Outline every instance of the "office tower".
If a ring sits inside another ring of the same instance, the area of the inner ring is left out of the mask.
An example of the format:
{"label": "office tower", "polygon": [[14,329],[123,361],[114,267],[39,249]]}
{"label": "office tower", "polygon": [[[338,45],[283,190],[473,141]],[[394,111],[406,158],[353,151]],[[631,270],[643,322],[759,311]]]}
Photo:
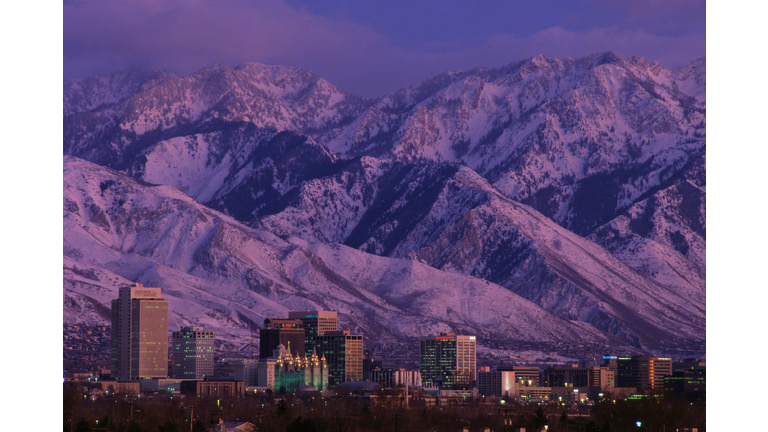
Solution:
{"label": "office tower", "polygon": [[450,333],[442,333],[438,336],[422,337],[420,341],[420,364],[421,376],[424,386],[431,387],[436,386],[447,389],[456,388],[469,388],[474,387],[476,380],[476,336],[457,335]]}
{"label": "office tower", "polygon": [[363,341],[361,335],[351,335],[349,331],[325,331],[324,334],[315,337],[315,345],[314,349],[318,357],[325,358],[328,366],[328,382],[331,389],[342,382],[351,381],[361,381],[363,377]]}
{"label": "office tower", "polygon": [[267,358],[273,356],[273,351],[281,344],[287,347],[290,346],[292,355],[297,356],[305,356],[305,328],[302,320],[298,319],[268,319],[264,320],[264,328],[260,330],[260,358]]}
{"label": "office tower", "polygon": [[683,397],[689,402],[700,401],[706,401],[706,365],[685,367],[679,368],[676,362],[674,368],[672,375],[664,376],[664,387],[665,393],[674,394]]}
{"label": "office tower", "polygon": [[[640,389],[663,389],[664,385],[664,376],[672,375],[672,362],[671,358],[663,358],[644,356],[634,356],[630,358],[620,357],[616,359],[616,387],[632,387]],[[606,363],[610,364],[607,359]]]}
{"label": "office tower", "polygon": [[180,331],[172,333],[172,348],[173,378],[182,379],[202,379],[205,377],[212,377],[214,373],[214,333],[199,327],[182,327]]}
{"label": "office tower", "polygon": [[112,337],[111,352],[112,375],[122,382],[142,378],[168,378],[168,302],[161,297],[161,288],[148,288],[137,283],[132,286],[119,288],[119,298],[112,301]]}
{"label": "office tower", "polygon": [[316,311],[295,311],[289,312],[289,319],[299,319],[303,322],[305,335],[305,344],[304,349],[307,354],[313,352],[314,344],[314,337],[322,335],[328,331],[337,331],[337,312],[333,311]]}
{"label": "office tower", "polygon": [[497,396],[499,397],[506,396],[516,397],[516,381],[515,372],[511,371],[505,371],[493,370],[489,367],[481,367],[478,373],[478,394],[485,396]]}

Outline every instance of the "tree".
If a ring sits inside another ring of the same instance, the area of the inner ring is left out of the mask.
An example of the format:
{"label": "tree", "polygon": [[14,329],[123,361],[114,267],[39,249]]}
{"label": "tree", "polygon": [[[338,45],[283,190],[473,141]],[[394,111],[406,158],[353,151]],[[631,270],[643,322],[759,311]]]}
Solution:
{"label": "tree", "polygon": [[75,432],[91,432],[91,428],[87,421],[86,422],[83,418],[81,421],[77,423],[75,430]]}
{"label": "tree", "polygon": [[159,432],[178,432],[178,429],[176,424],[169,421],[166,421],[164,424],[159,426]]}
{"label": "tree", "polygon": [[539,406],[535,413],[535,416],[532,422],[534,429],[539,429],[543,428],[543,426],[547,424],[547,418],[542,408]]}
{"label": "tree", "polygon": [[288,425],[285,432],[318,432],[319,430],[318,426],[314,422],[314,421],[308,418],[303,418],[302,416],[298,416],[295,420]]}
{"label": "tree", "polygon": [[197,420],[193,423],[192,432],[207,432],[205,427],[201,420]]}
{"label": "tree", "polygon": [[289,410],[287,404],[285,400],[281,400],[278,404],[276,414],[280,417],[284,417],[289,415]]}

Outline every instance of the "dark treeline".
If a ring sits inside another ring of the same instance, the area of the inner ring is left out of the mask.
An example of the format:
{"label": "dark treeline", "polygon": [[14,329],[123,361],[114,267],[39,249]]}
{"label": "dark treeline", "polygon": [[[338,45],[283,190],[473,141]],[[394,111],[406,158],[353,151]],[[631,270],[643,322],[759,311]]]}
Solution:
{"label": "dark treeline", "polygon": [[599,402],[592,406],[567,409],[563,406],[509,403],[504,406],[477,402],[453,403],[427,406],[417,397],[412,400],[409,408],[404,407],[399,396],[387,390],[378,394],[378,403],[372,404],[340,390],[335,397],[302,399],[288,394],[283,396],[269,392],[265,394],[251,394],[236,398],[193,398],[162,394],[141,397],[123,394],[93,397],[84,397],[81,384],[64,383],[64,432],[110,431],[115,432],[207,432],[219,421],[246,421],[255,424],[257,431],[315,432],[454,431],[466,426],[470,431],[485,427],[497,432],[523,427],[530,431],[547,426],[549,432],[569,431],[602,432],[672,431],[685,427],[698,427],[700,432],[706,430],[706,408],[704,403],[692,403],[675,397],[660,395],[641,400],[623,400]]}

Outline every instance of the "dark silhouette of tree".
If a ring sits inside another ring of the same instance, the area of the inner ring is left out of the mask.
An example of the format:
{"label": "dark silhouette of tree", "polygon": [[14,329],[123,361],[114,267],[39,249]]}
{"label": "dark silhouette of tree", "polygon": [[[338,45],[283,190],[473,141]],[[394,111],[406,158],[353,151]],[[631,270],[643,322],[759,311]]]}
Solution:
{"label": "dark silhouette of tree", "polygon": [[285,417],[289,415],[289,409],[285,400],[281,400],[278,404],[276,412],[277,416],[281,417]]}
{"label": "dark silhouette of tree", "polygon": [[178,432],[178,428],[176,424],[169,421],[166,421],[165,423],[159,426],[159,432]]}
{"label": "dark silhouette of tree", "polygon": [[77,423],[75,430],[75,432],[91,432],[91,427],[88,422],[83,419],[81,421]]}
{"label": "dark silhouette of tree", "polygon": [[304,418],[301,416],[299,416],[286,427],[286,432],[319,432],[320,429],[318,427],[310,418]]}
{"label": "dark silhouette of tree", "polygon": [[532,421],[533,428],[538,430],[539,429],[543,428],[543,426],[547,424],[547,418],[541,406],[539,406],[535,413],[535,416]]}
{"label": "dark silhouette of tree", "polygon": [[204,424],[199,420],[197,420],[193,423],[192,432],[207,432],[207,431]]}

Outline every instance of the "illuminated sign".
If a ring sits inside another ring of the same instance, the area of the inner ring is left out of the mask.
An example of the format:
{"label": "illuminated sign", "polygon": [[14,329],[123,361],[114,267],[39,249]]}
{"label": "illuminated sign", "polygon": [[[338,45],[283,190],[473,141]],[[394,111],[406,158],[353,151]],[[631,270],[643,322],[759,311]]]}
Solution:
{"label": "illuminated sign", "polygon": [[453,340],[454,338],[455,337],[445,336],[440,336],[435,338],[438,340]]}

